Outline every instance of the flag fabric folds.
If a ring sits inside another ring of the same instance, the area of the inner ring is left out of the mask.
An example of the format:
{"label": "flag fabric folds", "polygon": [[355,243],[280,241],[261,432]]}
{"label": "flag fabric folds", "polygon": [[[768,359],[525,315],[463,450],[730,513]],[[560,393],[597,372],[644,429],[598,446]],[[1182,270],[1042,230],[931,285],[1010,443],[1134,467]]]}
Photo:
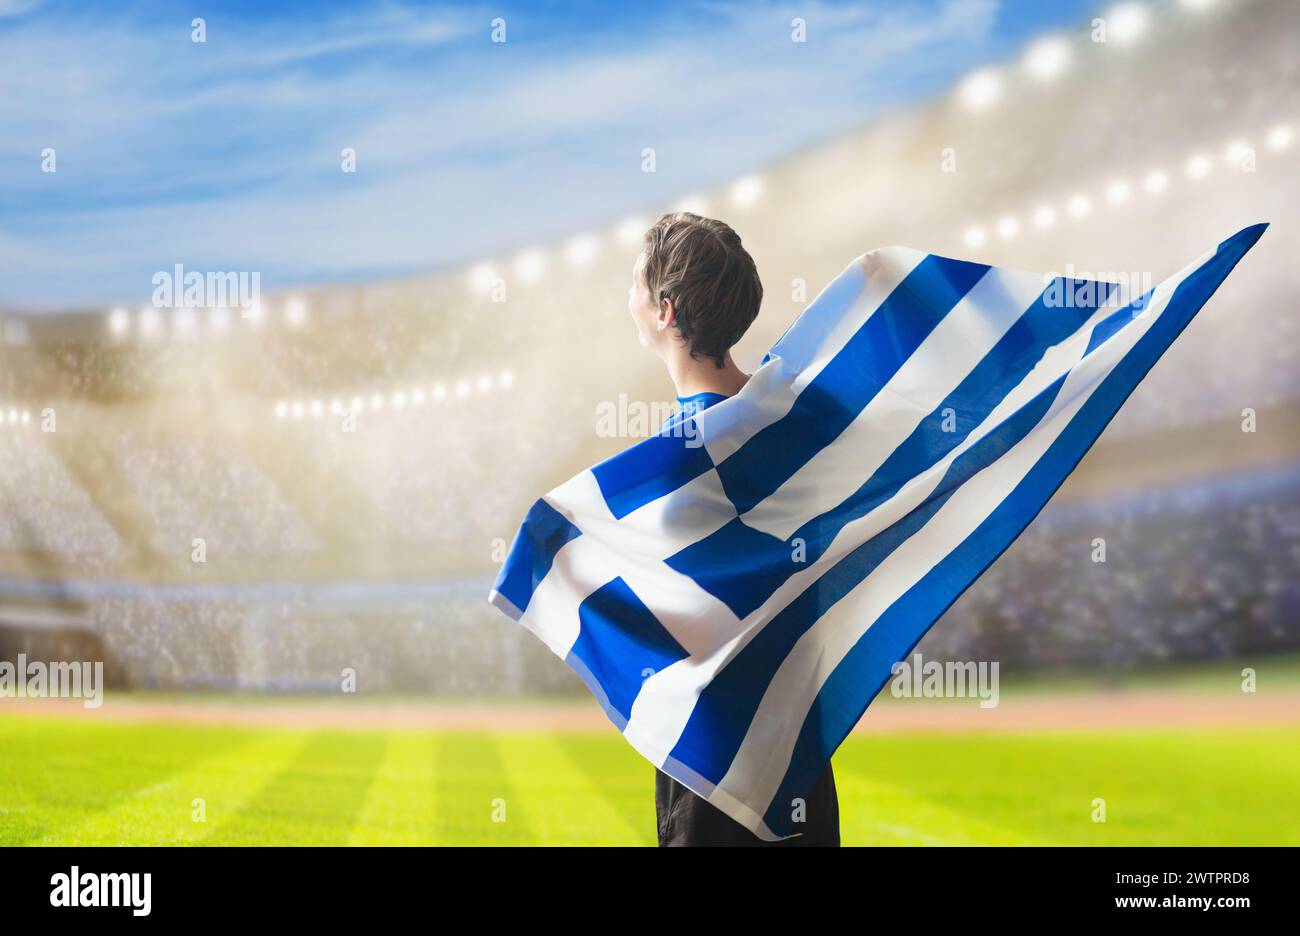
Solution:
{"label": "flag fabric folds", "polygon": [[1025,528],[1077,464],[1130,393],[1266,228],[1262,223],[1243,230],[1153,289],[1012,271],[891,246],[858,257],[819,295],[778,341],[739,394],[661,430],[538,499],[522,524],[490,596],[491,602],[532,631],[579,674],[627,741],[654,764],[766,840],[799,833],[796,807],[892,672],[942,613]]}

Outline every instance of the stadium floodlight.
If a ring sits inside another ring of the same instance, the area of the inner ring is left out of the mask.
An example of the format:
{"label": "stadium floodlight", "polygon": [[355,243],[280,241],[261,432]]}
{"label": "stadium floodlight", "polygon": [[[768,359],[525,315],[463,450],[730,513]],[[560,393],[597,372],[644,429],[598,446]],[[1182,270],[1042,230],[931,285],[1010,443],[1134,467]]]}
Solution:
{"label": "stadium floodlight", "polygon": [[8,412],[8,422],[12,425],[17,424],[19,417],[18,411],[15,409],[10,409]]}
{"label": "stadium floodlight", "polygon": [[486,393],[490,391],[492,387],[492,380],[490,375],[486,374],[481,374],[476,381],[476,388],[479,393]]}
{"label": "stadium floodlight", "polygon": [[332,414],[342,414],[344,407],[342,400],[336,398],[331,401],[330,410]]}
{"label": "stadium floodlight", "polygon": [[1032,76],[1040,80],[1049,81],[1059,76],[1068,66],[1071,56],[1070,45],[1063,39],[1056,36],[1050,36],[1039,40],[1029,47],[1024,59],[1024,68]]}
{"label": "stadium floodlight", "polygon": [[275,405],[274,412],[276,419],[282,419],[286,417],[288,413],[288,404],[284,401],[278,401]]}
{"label": "stadium floodlight", "polygon": [[646,231],[651,223],[643,217],[635,216],[622,221],[615,232],[616,240],[624,247],[633,247],[641,244]]}
{"label": "stadium floodlight", "polygon": [[161,317],[158,309],[152,306],[145,306],[140,309],[138,317],[138,329],[140,334],[148,339],[157,335],[161,327]]}
{"label": "stadium floodlight", "polygon": [[1277,151],[1282,151],[1288,148],[1294,140],[1294,130],[1288,125],[1280,124],[1275,126],[1269,131],[1266,142],[1270,149]]}
{"label": "stadium floodlight", "polygon": [[1168,177],[1163,171],[1157,170],[1151,170],[1145,177],[1143,183],[1144,190],[1149,194],[1154,195],[1158,195],[1166,190],[1168,183]]}
{"label": "stadium floodlight", "polygon": [[126,309],[121,307],[115,307],[110,313],[108,317],[108,325],[110,333],[115,336],[122,336],[128,331],[130,324],[130,316]]}
{"label": "stadium floodlight", "polygon": [[1091,211],[1091,200],[1085,195],[1081,193],[1073,195],[1067,204],[1067,209],[1070,216],[1076,219],[1081,219],[1087,217]]}
{"label": "stadium floodlight", "polygon": [[545,271],[545,260],[541,252],[535,249],[523,252],[515,260],[515,271],[524,281],[529,282],[533,281],[540,277]]}
{"label": "stadium floodlight", "polygon": [[497,274],[489,264],[482,263],[475,266],[470,273],[470,281],[472,289],[478,294],[487,294],[491,289]]}
{"label": "stadium floodlight", "polygon": [[1238,168],[1242,168],[1245,162],[1254,151],[1248,142],[1241,140],[1237,140],[1229,144],[1225,149],[1223,156],[1225,163]]}
{"label": "stadium floodlight", "polygon": [[1146,31],[1149,21],[1149,11],[1145,5],[1136,2],[1122,4],[1113,8],[1104,15],[1107,38],[1112,38],[1122,45],[1130,44],[1135,41]]}
{"label": "stadium floodlight", "polygon": [[196,321],[194,309],[184,306],[174,310],[173,317],[173,329],[175,334],[182,337],[189,337],[196,331]]}
{"label": "stadium floodlight", "polygon": [[292,404],[291,413],[294,419],[300,419],[303,417],[305,410],[304,404],[300,401],[296,401]]}
{"label": "stadium floodlight", "polygon": [[971,227],[965,232],[964,239],[966,245],[973,248],[977,248],[983,245],[986,239],[986,234],[983,228],[979,227]]}
{"label": "stadium floodlight", "polygon": [[354,413],[360,413],[364,411],[364,401],[359,397],[355,397],[351,399],[350,410]]}
{"label": "stadium floodlight", "polygon": [[764,192],[764,181],[759,175],[749,175],[740,179],[732,185],[730,192],[731,201],[738,207],[748,207],[757,201]]}
{"label": "stadium floodlight", "polygon": [[1036,226],[1044,229],[1049,228],[1055,223],[1056,217],[1056,211],[1051,205],[1041,205],[1035,210],[1033,219]]}
{"label": "stadium floodlight", "polygon": [[456,396],[463,398],[469,395],[470,389],[469,382],[462,380],[457,382],[455,389]]}
{"label": "stadium floodlight", "polygon": [[513,383],[514,378],[512,372],[508,370],[501,372],[498,379],[500,386],[503,388],[509,388]]}
{"label": "stadium floodlight", "polygon": [[423,388],[418,387],[411,390],[410,398],[413,405],[418,407],[423,406],[426,400],[426,395]]}
{"label": "stadium floodlight", "polygon": [[959,93],[966,106],[975,111],[980,111],[989,107],[1000,97],[1002,89],[1002,78],[994,69],[982,69],[971,74],[963,81]]}
{"label": "stadium floodlight", "polygon": [[373,394],[370,399],[369,404],[371,411],[381,411],[384,407],[384,397],[380,394]]}
{"label": "stadium floodlight", "polygon": [[397,410],[403,409],[405,406],[407,401],[405,392],[397,391],[392,395],[392,407]]}
{"label": "stadium floodlight", "polygon": [[679,212],[692,213],[698,215],[705,215],[708,209],[708,202],[702,195],[694,194],[681,199],[672,208],[672,212]]}
{"label": "stadium floodlight", "polygon": [[445,399],[447,394],[446,387],[440,383],[434,386],[432,393],[433,399],[436,401],[441,401]]}
{"label": "stadium floodlight", "polygon": [[30,411],[24,409],[21,414],[21,424],[28,425],[30,421]]}
{"label": "stadium floodlight", "polygon": [[592,262],[598,251],[598,242],[592,235],[582,235],[572,239],[565,247],[565,255],[572,266],[579,267],[585,267]]}
{"label": "stadium floodlight", "polygon": [[260,300],[255,300],[249,304],[247,308],[241,307],[240,314],[241,318],[249,321],[256,326],[260,326],[264,318],[264,309]]}
{"label": "stadium floodlight", "polygon": [[311,415],[315,418],[321,418],[324,412],[324,406],[321,400],[314,400],[311,404]]}
{"label": "stadium floodlight", "polygon": [[287,323],[292,327],[298,327],[302,325],[306,317],[306,303],[300,298],[295,297],[290,299],[285,308],[285,318]]}
{"label": "stadium floodlight", "polygon": [[1131,193],[1131,189],[1129,183],[1123,180],[1114,180],[1107,188],[1105,197],[1108,202],[1117,206],[1125,204],[1129,199]]}
{"label": "stadium floodlight", "polygon": [[1188,178],[1195,180],[1199,180],[1205,177],[1210,172],[1212,165],[1211,160],[1203,154],[1195,154],[1187,162],[1185,169]]}
{"label": "stadium floodlight", "polygon": [[1008,240],[1016,236],[1019,232],[1020,226],[1018,220],[1012,216],[1008,215],[1003,217],[998,221],[997,228],[997,232],[1000,238],[1004,240]]}

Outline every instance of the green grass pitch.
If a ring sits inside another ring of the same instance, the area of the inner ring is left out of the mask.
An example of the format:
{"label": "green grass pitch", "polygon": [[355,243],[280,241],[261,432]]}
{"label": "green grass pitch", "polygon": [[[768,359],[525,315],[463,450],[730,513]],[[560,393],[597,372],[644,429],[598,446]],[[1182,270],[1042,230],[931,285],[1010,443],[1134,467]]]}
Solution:
{"label": "green grass pitch", "polygon": [[[0,844],[653,844],[653,771],[614,731],[516,732],[343,731],[135,723],[88,718],[30,717],[0,711]],[[845,844],[1300,844],[1300,730],[1267,729],[995,734],[852,735],[834,759]],[[1093,822],[1094,799],[1105,800],[1106,822]]]}

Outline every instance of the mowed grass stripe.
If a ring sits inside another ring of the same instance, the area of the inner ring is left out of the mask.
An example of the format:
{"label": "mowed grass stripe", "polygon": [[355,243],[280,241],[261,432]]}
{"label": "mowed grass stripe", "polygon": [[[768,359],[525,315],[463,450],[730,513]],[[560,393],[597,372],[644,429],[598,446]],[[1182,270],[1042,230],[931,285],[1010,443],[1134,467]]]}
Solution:
{"label": "mowed grass stripe", "polygon": [[1126,781],[1122,792],[1109,796],[1107,829],[1126,843],[1174,841],[1200,845],[1300,845],[1300,726],[1287,729],[1139,732],[1090,737],[1115,749],[1106,773]]}
{"label": "mowed grass stripe", "polygon": [[215,825],[203,844],[243,845],[311,844],[316,845],[348,844],[367,797],[374,776],[383,757],[387,739],[383,732],[324,731],[311,734],[298,752],[262,789],[252,796],[231,820]]}
{"label": "mowed grass stripe", "polygon": [[[629,821],[611,798],[610,784],[595,781],[574,763],[550,733],[511,733],[497,736],[505,769],[516,797],[525,805],[535,840],[556,845],[581,844],[619,845],[648,843],[648,828],[639,828]],[[653,787],[647,779],[642,795],[653,801]],[[601,760],[606,764],[614,762],[607,748]]]}
{"label": "mowed grass stripe", "polygon": [[873,780],[857,770],[842,766],[838,755],[835,760],[835,776],[841,816],[841,839],[844,844],[905,846],[928,845],[1025,845],[1036,844],[1019,833],[927,800],[910,790]]}
{"label": "mowed grass stripe", "polygon": [[95,813],[78,825],[48,838],[58,844],[126,844],[137,845],[200,844],[223,819],[233,816],[298,754],[307,736],[301,733],[264,732],[248,737],[245,743],[227,749],[176,773],[170,778],[126,796],[109,809]]}
{"label": "mowed grass stripe", "polygon": [[[1298,844],[1300,838],[1300,733],[1291,728],[1229,731],[1184,730],[1105,733],[1081,732],[983,735],[853,736],[834,757],[837,770],[857,773],[870,782],[906,791],[919,801],[1019,835],[1028,841],[1070,845],[1237,844]],[[1094,822],[1097,800],[1104,801],[1105,822]],[[866,811],[870,805],[853,798],[849,808]]]}
{"label": "mowed grass stripe", "polygon": [[415,845],[432,843],[435,832],[435,799],[436,789],[435,764],[437,736],[429,733],[395,732],[389,735],[384,758],[375,775],[365,804],[354,828],[351,843],[357,845]]}
{"label": "mowed grass stripe", "polygon": [[436,754],[435,843],[467,845],[510,845],[533,844],[538,841],[530,827],[527,807],[515,793],[503,762],[497,736],[482,732],[453,731],[439,734]]}
{"label": "mowed grass stripe", "polygon": [[611,729],[607,732],[558,732],[550,736],[570,760],[585,776],[590,787],[606,800],[632,832],[637,843],[650,845],[658,843],[654,797],[655,770],[653,766]]}
{"label": "mowed grass stripe", "polygon": [[0,713],[0,844],[63,843],[61,835],[84,824],[98,812],[112,809],[141,792],[158,786],[182,770],[251,742],[257,735],[256,729],[223,728],[195,731],[166,724],[140,724],[83,717],[26,717],[14,711]]}

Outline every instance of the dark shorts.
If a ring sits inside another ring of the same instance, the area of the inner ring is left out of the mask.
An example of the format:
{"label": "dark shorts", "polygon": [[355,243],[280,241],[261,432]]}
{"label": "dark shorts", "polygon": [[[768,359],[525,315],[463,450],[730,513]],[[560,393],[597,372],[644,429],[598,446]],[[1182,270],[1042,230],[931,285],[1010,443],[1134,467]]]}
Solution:
{"label": "dark shorts", "polygon": [[659,846],[753,846],[770,845],[791,847],[836,846],[840,845],[838,803],[832,770],[830,764],[807,798],[804,821],[799,827],[802,834],[775,842],[764,841],[712,805],[660,771],[656,771],[655,799],[658,824]]}

